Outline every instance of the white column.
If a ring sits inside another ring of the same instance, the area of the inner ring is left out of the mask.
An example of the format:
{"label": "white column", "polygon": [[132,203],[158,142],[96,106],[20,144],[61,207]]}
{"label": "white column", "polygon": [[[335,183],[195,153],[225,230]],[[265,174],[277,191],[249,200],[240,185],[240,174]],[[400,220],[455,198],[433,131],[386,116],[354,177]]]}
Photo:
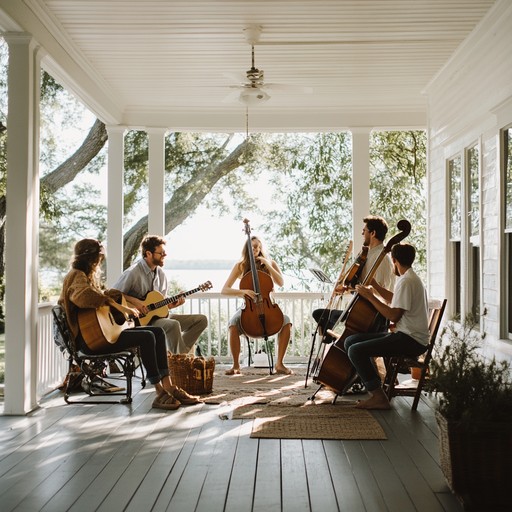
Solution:
{"label": "white column", "polygon": [[124,139],[125,127],[121,126],[107,126],[108,138],[108,203],[107,207],[108,211],[107,216],[107,269],[106,282],[107,288],[111,287],[123,270],[123,229],[124,207]]}
{"label": "white column", "polygon": [[352,239],[354,242],[354,254],[359,253],[360,248],[357,241],[361,241],[361,234],[363,223],[363,218],[370,214],[370,184],[369,161],[369,142],[370,128],[356,128],[351,130],[352,136],[352,165],[353,169],[352,184],[352,216],[353,220],[352,231]]}
{"label": "white column", "polygon": [[25,414],[36,407],[37,363],[38,250],[39,212],[39,135],[40,53],[30,34],[15,33],[4,35],[9,47],[8,83],[7,158],[7,178],[6,193],[7,201],[5,250],[6,254],[6,290],[5,297],[6,331],[5,414],[14,415]]}
{"label": "white column", "polygon": [[148,171],[149,177],[149,188],[148,199],[149,203],[148,214],[148,233],[154,235],[164,236],[165,234],[165,138],[166,130],[159,128],[152,128],[147,130],[149,141],[149,167]]}

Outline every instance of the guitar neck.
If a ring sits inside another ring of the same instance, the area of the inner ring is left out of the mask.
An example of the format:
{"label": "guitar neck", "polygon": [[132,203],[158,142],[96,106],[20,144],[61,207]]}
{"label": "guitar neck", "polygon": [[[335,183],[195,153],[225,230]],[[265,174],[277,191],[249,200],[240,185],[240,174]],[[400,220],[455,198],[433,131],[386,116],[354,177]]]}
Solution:
{"label": "guitar neck", "polygon": [[197,292],[201,290],[201,287],[197,287],[197,288],[184,292],[178,294],[174,296],[166,298],[158,302],[153,303],[148,306],[150,310],[153,310],[158,309],[171,303],[176,302],[179,298],[188,296]]}

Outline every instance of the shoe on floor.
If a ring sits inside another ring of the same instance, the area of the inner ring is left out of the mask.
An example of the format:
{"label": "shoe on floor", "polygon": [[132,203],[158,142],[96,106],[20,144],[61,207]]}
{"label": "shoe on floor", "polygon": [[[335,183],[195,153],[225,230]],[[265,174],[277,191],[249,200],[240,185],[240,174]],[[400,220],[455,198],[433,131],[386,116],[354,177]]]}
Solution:
{"label": "shoe on floor", "polygon": [[181,404],[175,397],[165,392],[158,394],[154,400],[151,407],[165,410],[175,410],[179,408]]}
{"label": "shoe on floor", "polygon": [[187,392],[181,388],[175,387],[171,392],[172,395],[184,405],[192,405],[197,404],[202,402],[199,397],[191,395]]}

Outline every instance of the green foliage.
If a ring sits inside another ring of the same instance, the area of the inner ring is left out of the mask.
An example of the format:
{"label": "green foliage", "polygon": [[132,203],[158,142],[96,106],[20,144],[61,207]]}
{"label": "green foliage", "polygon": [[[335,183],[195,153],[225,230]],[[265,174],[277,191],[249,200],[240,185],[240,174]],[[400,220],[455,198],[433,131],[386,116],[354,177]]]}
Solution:
{"label": "green foliage", "polygon": [[[349,133],[330,133],[326,134],[284,134],[275,138],[266,163],[272,172],[271,179],[276,191],[275,204],[279,206],[268,214],[269,220],[265,227],[272,240],[278,240],[280,244],[274,244],[272,254],[286,272],[300,277],[310,265],[322,267],[331,276],[338,276],[346,243],[352,236],[352,170],[351,137]],[[370,213],[383,216],[390,226],[389,235],[396,234],[396,223],[404,217],[413,225],[408,241],[417,248],[416,271],[424,278],[426,274],[426,137],[425,132],[374,132],[370,139]]]}
{"label": "green foliage", "polygon": [[414,265],[417,273],[424,279],[426,278],[426,200],[427,196],[426,181],[426,146],[427,142],[426,133],[422,131],[387,131],[372,133],[370,144],[370,161],[371,165],[370,180],[371,185],[370,194],[370,209],[373,214],[384,216],[389,225],[389,234],[393,235],[396,231],[395,227],[399,220],[404,218],[410,221],[412,227],[411,232],[406,241],[415,246],[417,250],[416,260]]}
{"label": "green foliage", "polygon": [[505,361],[497,362],[494,357],[490,360],[486,360],[479,351],[482,335],[475,330],[476,322],[473,316],[469,315],[461,322],[451,321],[441,334],[441,348],[432,360],[430,386],[435,392],[440,393],[439,402],[439,412],[449,420],[459,421],[476,428],[478,421],[512,422],[512,394],[511,365]]}
{"label": "green foliage", "polygon": [[148,183],[148,159],[149,143],[147,133],[142,131],[128,131],[125,136],[125,141],[124,148],[125,152],[124,187],[124,218],[125,227],[130,226],[133,220],[131,213],[139,203],[147,197]]}
{"label": "green foliage", "polygon": [[313,262],[334,273],[339,266],[340,254],[344,244],[350,237],[351,227],[351,139],[350,134],[342,132],[321,134],[282,134],[275,139],[269,153],[268,166],[272,174],[271,179],[275,189],[275,209],[268,214],[269,220],[264,226],[274,240],[281,241],[273,247],[273,255],[285,271],[301,276]]}

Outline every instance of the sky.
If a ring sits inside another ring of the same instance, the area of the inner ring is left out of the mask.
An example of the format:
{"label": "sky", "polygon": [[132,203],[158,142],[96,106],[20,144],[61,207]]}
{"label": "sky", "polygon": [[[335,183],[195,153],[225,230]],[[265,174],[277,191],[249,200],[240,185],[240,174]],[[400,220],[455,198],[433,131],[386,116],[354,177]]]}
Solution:
{"label": "sky", "polygon": [[[238,221],[229,215],[214,217],[212,213],[204,207],[199,207],[196,213],[167,236],[169,251],[172,259],[185,260],[205,260],[218,259],[234,261],[240,257],[242,248],[247,239],[244,231],[243,216]],[[76,120],[75,129],[67,129],[64,135],[65,145],[64,153],[69,154],[70,148],[77,148],[95,121],[95,117],[85,109],[81,114],[81,118]],[[265,176],[261,176],[256,183],[251,183],[251,194],[259,196],[258,203],[263,209],[272,207],[272,191]],[[105,168],[100,174],[100,183],[98,183],[98,176],[83,178],[90,181],[92,186],[99,187],[102,194],[102,202],[107,205],[107,173]],[[258,234],[258,229],[263,221],[262,217],[252,211],[248,211],[243,214],[249,219],[251,228],[253,234]],[[60,124],[57,120],[56,125]]]}
{"label": "sky", "polygon": [[[201,208],[194,216],[187,220],[185,224],[178,227],[167,237],[169,241],[167,245],[172,259],[190,259],[194,260],[203,259],[216,259],[237,260],[241,254],[242,248],[247,239],[244,230],[243,219],[236,221],[230,217],[216,218],[205,208]],[[252,231],[256,225],[249,218]]]}

